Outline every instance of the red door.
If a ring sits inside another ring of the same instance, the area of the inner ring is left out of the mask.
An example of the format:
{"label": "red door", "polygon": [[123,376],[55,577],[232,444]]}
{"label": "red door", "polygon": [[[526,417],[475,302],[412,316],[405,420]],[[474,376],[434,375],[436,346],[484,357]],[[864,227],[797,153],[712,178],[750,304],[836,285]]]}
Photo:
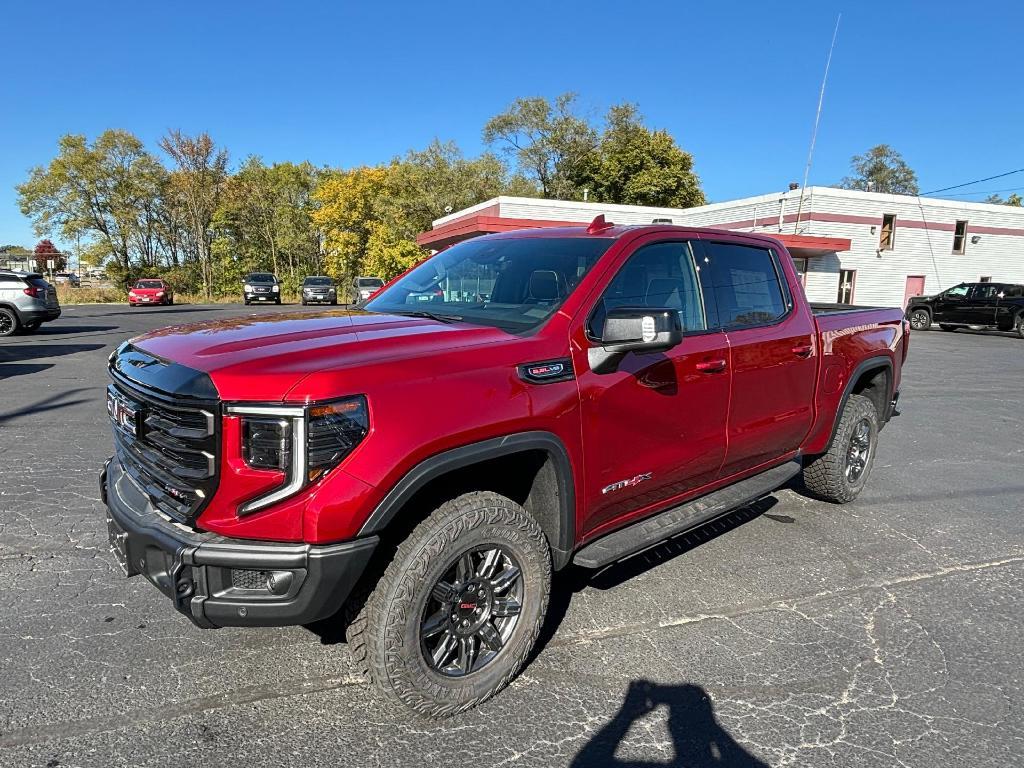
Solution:
{"label": "red door", "polygon": [[[613,278],[576,319],[572,346],[581,400],[585,477],[583,534],[623,522],[632,514],[639,515],[715,480],[725,455],[725,431],[729,402],[728,351],[724,332],[708,331],[690,245],[687,241],[658,241],[657,236],[645,238],[619,260]],[[630,306],[678,310],[686,334],[680,345],[663,353],[629,354],[614,373],[596,374],[589,368],[587,351],[599,336],[608,309]]]}
{"label": "red door", "polygon": [[817,366],[814,320],[807,310],[792,299],[788,287],[796,279],[791,267],[770,249],[724,238],[703,242],[704,258],[701,268],[701,282],[709,302],[714,302],[719,325],[725,330],[729,345],[732,384],[727,434],[728,448],[720,476],[727,477],[776,459],[799,448],[812,425]]}
{"label": "red door", "polygon": [[925,287],[925,276],[913,275],[907,275],[906,280],[905,294],[903,301],[903,308],[905,309],[910,299],[914,297],[923,295]]}

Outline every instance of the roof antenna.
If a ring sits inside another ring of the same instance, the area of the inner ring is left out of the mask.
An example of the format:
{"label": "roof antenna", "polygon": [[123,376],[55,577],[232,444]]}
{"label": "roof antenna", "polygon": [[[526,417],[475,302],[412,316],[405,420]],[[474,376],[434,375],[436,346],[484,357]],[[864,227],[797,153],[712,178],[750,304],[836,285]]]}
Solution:
{"label": "roof antenna", "polygon": [[606,221],[604,214],[598,214],[589,225],[586,230],[587,234],[595,234],[615,226],[614,223]]}
{"label": "roof antenna", "polygon": [[811,168],[816,140],[822,109],[824,96],[832,55],[836,41],[842,13],[838,13],[837,19],[820,90],[816,116],[813,129],[801,192],[798,205],[797,217],[794,226],[794,234],[798,233],[805,191],[807,187],[809,174]]}

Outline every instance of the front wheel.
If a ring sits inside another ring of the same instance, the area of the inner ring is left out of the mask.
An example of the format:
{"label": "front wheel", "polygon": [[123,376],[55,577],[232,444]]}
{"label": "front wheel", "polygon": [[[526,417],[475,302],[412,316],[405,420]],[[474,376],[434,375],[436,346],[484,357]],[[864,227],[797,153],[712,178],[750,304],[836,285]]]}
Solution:
{"label": "front wheel", "polygon": [[551,555],[545,536],[535,519],[510,499],[492,492],[470,492],[442,504],[405,539],[349,627],[349,641],[353,656],[371,680],[391,699],[434,719],[454,715],[484,702],[507,685],[527,659],[535,643],[547,609],[551,578]]}
{"label": "front wheel", "polygon": [[921,309],[917,309],[911,312],[909,320],[912,330],[926,330],[930,328],[931,324],[931,316],[927,310]]}
{"label": "front wheel", "polygon": [[819,498],[839,504],[852,502],[863,489],[871,470],[875,456],[879,426],[878,415],[873,401],[862,395],[851,395],[847,400],[828,451],[808,464],[803,471],[803,478],[806,488]]}

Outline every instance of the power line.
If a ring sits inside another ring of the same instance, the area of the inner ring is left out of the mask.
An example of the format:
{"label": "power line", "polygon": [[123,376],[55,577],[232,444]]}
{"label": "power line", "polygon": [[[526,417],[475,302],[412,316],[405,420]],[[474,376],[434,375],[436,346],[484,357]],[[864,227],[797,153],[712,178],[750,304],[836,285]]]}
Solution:
{"label": "power line", "polygon": [[942,196],[944,197],[949,198],[976,195],[984,195],[997,194],[1005,192],[1011,192],[1024,191],[1024,187],[1016,187],[1014,188],[1006,188],[995,190],[981,191],[965,192]]}
{"label": "power line", "polygon": [[1021,168],[981,179],[976,180],[952,186],[927,192],[920,194],[923,196],[933,195],[938,193],[960,188],[1004,177],[1018,173],[1024,172],[1024,168]]}

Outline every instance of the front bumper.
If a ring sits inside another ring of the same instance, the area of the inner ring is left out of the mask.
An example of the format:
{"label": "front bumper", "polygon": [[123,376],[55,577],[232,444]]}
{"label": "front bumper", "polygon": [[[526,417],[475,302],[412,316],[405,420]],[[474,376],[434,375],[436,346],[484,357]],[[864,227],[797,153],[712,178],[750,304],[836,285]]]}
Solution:
{"label": "front bumper", "polygon": [[[368,563],[379,539],[375,536],[324,546],[231,539],[210,533],[195,531],[173,522],[155,510],[144,493],[122,469],[116,458],[108,461],[100,476],[101,497],[106,505],[111,548],[129,577],[142,574],[174,603],[174,607],[199,627],[210,628],[229,626],[271,626],[307,624],[333,615],[342,605]],[[267,585],[272,575],[273,587]]]}

